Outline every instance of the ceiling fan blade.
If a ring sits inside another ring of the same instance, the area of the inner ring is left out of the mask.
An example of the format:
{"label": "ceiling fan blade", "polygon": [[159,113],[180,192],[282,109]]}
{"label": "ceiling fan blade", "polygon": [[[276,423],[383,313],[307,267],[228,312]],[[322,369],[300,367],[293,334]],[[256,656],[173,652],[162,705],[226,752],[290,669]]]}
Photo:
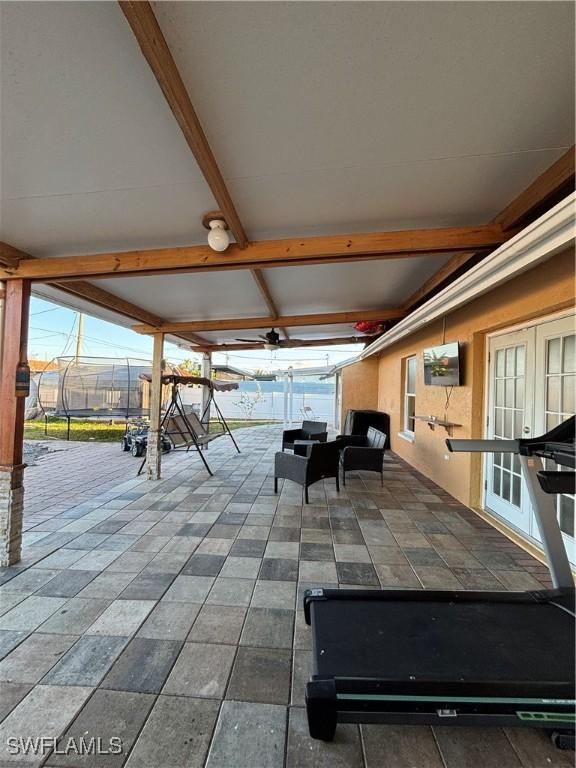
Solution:
{"label": "ceiling fan blade", "polygon": [[252,344],[255,343],[259,343],[259,340],[257,339],[250,339],[236,338],[235,341],[244,343],[248,343]]}

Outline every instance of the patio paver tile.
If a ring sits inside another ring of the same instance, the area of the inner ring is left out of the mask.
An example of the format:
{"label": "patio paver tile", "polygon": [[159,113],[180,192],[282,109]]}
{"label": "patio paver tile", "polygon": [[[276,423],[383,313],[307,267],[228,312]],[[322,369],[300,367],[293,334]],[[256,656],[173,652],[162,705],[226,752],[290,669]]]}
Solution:
{"label": "patio paver tile", "polygon": [[127,600],[117,599],[111,603],[92,625],[86,630],[86,634],[97,635],[124,636],[133,634],[144,621],[154,606],[154,601],[148,600]]}
{"label": "patio paver tile", "polygon": [[202,768],[218,714],[219,704],[215,700],[160,695],[157,700],[132,751],[125,768],[158,768],[162,766],[184,768]]}
{"label": "patio paver tile", "polygon": [[106,690],[98,689],[80,712],[60,741],[64,744],[73,737],[79,743],[80,736],[87,740],[92,737],[101,739],[104,746],[108,745],[110,738],[114,737],[122,739],[122,752],[118,754],[74,755],[50,755],[49,764],[56,766],[69,766],[69,768],[78,768],[88,765],[95,768],[120,768],[124,762],[154,703],[155,697],[150,694]]}
{"label": "patio paver tile", "polygon": [[96,686],[125,646],[127,642],[127,637],[97,636],[83,636],[64,656],[43,679],[42,683],[62,686]]}
{"label": "patio paver tile", "polygon": [[284,748],[286,729],[286,708],[282,706],[230,701],[225,701],[222,705],[206,764],[208,768],[230,768],[238,765],[238,756],[242,755],[243,765],[261,768],[282,768],[284,761]]}
{"label": "patio paver tile", "polygon": [[[358,726],[347,724],[338,726],[334,741],[329,743],[315,740],[309,737],[307,719],[304,709],[294,707],[290,709],[289,718],[288,743],[286,768],[302,768],[306,766],[317,768],[363,768],[362,749],[359,734]],[[397,768],[393,762],[390,767]],[[426,768],[423,764],[417,768]]]}
{"label": "patio paver tile", "polygon": [[162,600],[154,608],[138,632],[136,636],[154,639],[185,640],[201,607],[200,604],[172,602]]}
{"label": "patio paver tile", "polygon": [[162,693],[207,698],[223,698],[224,692],[236,650],[234,646],[186,642],[164,686]]}
{"label": "patio paver tile", "polygon": [[233,700],[286,705],[289,701],[291,654],[290,650],[281,650],[277,648],[266,648],[240,647],[234,663],[226,697]]}
{"label": "patio paver tile", "polygon": [[161,640],[136,637],[127,645],[106,675],[100,686],[107,689],[133,691],[143,693],[159,693],[182,646],[182,642],[171,640]]}

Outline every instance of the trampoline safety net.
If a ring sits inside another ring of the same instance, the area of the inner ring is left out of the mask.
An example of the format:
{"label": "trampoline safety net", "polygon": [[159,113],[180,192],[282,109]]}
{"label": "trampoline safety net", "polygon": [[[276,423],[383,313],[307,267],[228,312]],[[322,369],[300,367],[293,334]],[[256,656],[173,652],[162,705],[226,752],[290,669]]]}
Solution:
{"label": "trampoline safety net", "polygon": [[38,396],[40,405],[44,412],[51,415],[80,418],[132,418],[149,416],[149,385],[140,374],[151,374],[151,364],[147,361],[129,358],[59,357],[57,379],[52,371],[41,374],[38,384]]}

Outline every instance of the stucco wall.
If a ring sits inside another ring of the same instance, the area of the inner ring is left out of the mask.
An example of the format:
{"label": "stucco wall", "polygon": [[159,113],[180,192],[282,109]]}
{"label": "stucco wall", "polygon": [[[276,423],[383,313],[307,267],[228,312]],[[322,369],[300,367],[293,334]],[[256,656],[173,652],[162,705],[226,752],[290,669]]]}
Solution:
{"label": "stucco wall", "polygon": [[345,420],[348,409],[376,409],[378,405],[378,378],[379,362],[376,357],[371,357],[341,369],[342,385],[341,416],[340,424],[343,429]]}
{"label": "stucco wall", "polygon": [[[536,319],[573,305],[574,299],[574,251],[569,251],[556,257],[485,295],[447,316],[445,322],[446,341],[457,340],[462,343],[463,369],[463,386],[453,388],[447,418],[463,426],[452,430],[455,437],[479,437],[484,431],[485,337],[487,333],[521,322]],[[446,392],[443,387],[424,386],[422,349],[442,342],[443,321],[437,320],[424,329],[383,352],[379,359],[378,408],[391,414],[392,449],[464,503],[474,506],[480,502],[480,457],[467,454],[449,454],[445,447],[446,432],[438,426],[433,432],[425,422],[418,422],[415,428],[416,438],[412,444],[397,436],[402,427],[402,359],[415,353],[418,359],[417,370],[416,410],[419,415],[444,416]]]}
{"label": "stucco wall", "polygon": [[[458,438],[477,437],[484,435],[485,337],[487,333],[525,321],[533,320],[572,306],[574,302],[574,251],[570,250],[523,274],[447,316],[445,320],[445,337],[447,342],[458,341],[462,343],[463,369],[463,386],[453,388],[447,419],[463,426],[453,430],[453,436]],[[480,457],[468,454],[448,454],[445,445],[446,431],[437,425],[433,432],[425,422],[418,422],[415,427],[416,439],[412,444],[397,435],[402,429],[402,359],[411,355],[417,355],[416,413],[444,417],[446,392],[444,387],[425,386],[423,382],[423,348],[442,343],[443,321],[438,319],[418,333],[404,339],[384,351],[378,358],[378,392],[377,407],[391,416],[391,437],[393,450],[464,503],[475,506],[480,504]],[[343,389],[343,402],[354,400],[346,385]],[[366,367],[363,388],[367,388],[366,378],[373,370]],[[353,371],[348,382],[354,384]]]}

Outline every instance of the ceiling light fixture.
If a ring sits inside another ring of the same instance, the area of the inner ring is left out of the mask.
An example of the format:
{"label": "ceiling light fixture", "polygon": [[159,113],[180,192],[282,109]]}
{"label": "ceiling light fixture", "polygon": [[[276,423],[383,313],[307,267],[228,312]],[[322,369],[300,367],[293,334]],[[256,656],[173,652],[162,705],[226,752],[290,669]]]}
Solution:
{"label": "ceiling light fixture", "polygon": [[205,228],[209,229],[208,236],[208,244],[214,251],[221,252],[225,251],[228,247],[230,243],[230,237],[228,231],[228,226],[221,212],[217,211],[203,215],[202,222]]}

